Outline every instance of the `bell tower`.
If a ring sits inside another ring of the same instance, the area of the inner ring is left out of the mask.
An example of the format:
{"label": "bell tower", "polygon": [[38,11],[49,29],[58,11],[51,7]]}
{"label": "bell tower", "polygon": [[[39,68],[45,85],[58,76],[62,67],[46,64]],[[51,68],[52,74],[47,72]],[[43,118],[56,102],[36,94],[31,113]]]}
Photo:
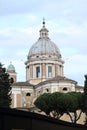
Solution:
{"label": "bell tower", "polygon": [[17,73],[16,73],[14,65],[10,62],[10,64],[7,68],[7,73],[9,74],[10,78],[13,78],[14,84],[17,80]]}

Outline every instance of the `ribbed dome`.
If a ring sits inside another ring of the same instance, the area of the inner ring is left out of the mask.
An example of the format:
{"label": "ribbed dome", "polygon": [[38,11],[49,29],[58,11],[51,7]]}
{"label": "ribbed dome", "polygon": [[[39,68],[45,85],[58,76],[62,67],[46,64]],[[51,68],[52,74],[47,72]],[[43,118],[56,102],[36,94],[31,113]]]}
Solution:
{"label": "ribbed dome", "polygon": [[36,43],[34,44],[33,45],[30,49],[28,56],[28,60],[31,56],[38,55],[50,55],[53,56],[51,55],[58,57],[56,58],[61,58],[61,55],[59,49],[54,42],[52,42],[48,36],[48,31],[45,27],[45,23],[43,20],[43,26],[41,30],[40,31],[40,37]]}
{"label": "ribbed dome", "polygon": [[15,72],[15,68],[13,64],[12,66],[11,62],[10,64],[7,68],[7,72],[11,71]]}

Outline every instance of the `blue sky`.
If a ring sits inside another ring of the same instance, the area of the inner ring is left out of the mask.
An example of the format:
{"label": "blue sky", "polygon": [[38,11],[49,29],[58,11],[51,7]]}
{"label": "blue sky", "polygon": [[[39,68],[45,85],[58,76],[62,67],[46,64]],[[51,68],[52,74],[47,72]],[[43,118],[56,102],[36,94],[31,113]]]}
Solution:
{"label": "blue sky", "polygon": [[41,0],[30,0],[32,1],[26,0],[0,0],[0,62],[4,64],[5,68],[6,67],[12,62],[12,63],[15,67],[17,73],[18,81],[25,81],[26,74],[25,71],[25,66],[24,62],[27,60],[27,56],[29,52],[30,47],[36,42],[39,37],[39,30],[41,30],[43,17],[45,18],[46,26],[46,27],[49,31],[49,36],[54,43],[58,46],[62,55],[62,57],[65,61],[64,70],[65,76],[72,79],[77,81],[79,85],[84,85],[84,74],[87,74],[87,0]]}

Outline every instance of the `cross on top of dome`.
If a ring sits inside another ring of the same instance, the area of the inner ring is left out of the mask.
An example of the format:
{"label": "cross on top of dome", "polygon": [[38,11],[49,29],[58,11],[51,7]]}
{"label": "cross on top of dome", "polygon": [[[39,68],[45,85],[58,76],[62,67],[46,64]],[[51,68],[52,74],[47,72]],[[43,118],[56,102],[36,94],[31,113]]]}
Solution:
{"label": "cross on top of dome", "polygon": [[40,38],[48,38],[48,32],[49,32],[45,27],[45,19],[43,17],[43,26],[41,30],[40,31]]}

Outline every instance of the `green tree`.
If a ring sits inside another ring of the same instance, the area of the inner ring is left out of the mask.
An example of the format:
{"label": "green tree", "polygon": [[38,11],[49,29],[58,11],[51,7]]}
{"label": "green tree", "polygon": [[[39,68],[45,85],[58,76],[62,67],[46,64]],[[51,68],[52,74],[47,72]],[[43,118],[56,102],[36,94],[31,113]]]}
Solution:
{"label": "green tree", "polygon": [[58,103],[60,100],[60,95],[61,97],[63,93],[58,92],[56,93],[51,93],[53,94],[49,93],[45,93],[39,96],[34,103],[36,107],[40,109],[41,111],[45,112],[46,115],[54,117],[59,119],[63,114],[62,110],[61,109],[60,107],[59,109],[59,104]]}
{"label": "green tree", "polygon": [[51,94],[49,93],[45,93],[41,95],[36,99],[36,101],[34,103],[36,106],[38,108],[42,111],[46,113],[46,115],[50,116],[51,109],[50,104],[50,98],[49,98]]}
{"label": "green tree", "polygon": [[[53,94],[49,97],[52,99],[53,97],[53,101],[50,105],[54,106],[53,107],[53,111],[54,110],[56,114],[55,113],[56,116],[54,117],[59,117],[60,118],[65,112],[68,116],[69,115],[70,118],[73,123],[76,123],[79,119],[81,115],[82,111],[81,109],[83,104],[82,101],[82,94],[80,93],[75,92],[63,93],[55,92],[57,93],[51,93]],[[81,111],[77,114],[77,110]]]}
{"label": "green tree", "polygon": [[[43,111],[48,115],[53,117],[56,118],[60,119],[60,118],[65,112],[68,116],[69,115],[70,118],[73,123],[76,123],[79,118],[80,118],[82,111],[81,112],[82,102],[82,95],[83,94],[74,92],[64,93],[56,92],[51,94],[47,93],[46,93],[38,97],[35,102],[36,107],[37,107]],[[77,114],[77,110],[81,110],[80,111],[79,115]]]}
{"label": "green tree", "polygon": [[84,86],[84,94],[87,95],[87,75],[85,75],[85,79]]}
{"label": "green tree", "polygon": [[[82,99],[82,93],[78,92],[79,93],[75,92],[68,92],[70,93],[66,93],[64,97],[64,103],[63,104],[66,110],[66,112],[64,113],[68,114],[72,122],[75,123],[80,119],[82,112],[82,108],[83,104]],[[79,109],[79,113],[78,111]]]}
{"label": "green tree", "polygon": [[50,102],[49,101],[49,105],[51,109],[50,108],[51,112],[50,110],[51,114],[49,115],[51,115],[55,118],[61,119],[60,118],[64,113],[64,109],[61,104],[62,104],[62,98],[64,94],[65,93],[58,92],[54,92],[53,94],[52,92],[49,98]]}
{"label": "green tree", "polygon": [[83,101],[84,104],[83,109],[82,109],[85,114],[86,114],[85,125],[87,125],[87,75],[85,75],[84,88]]}
{"label": "green tree", "polygon": [[9,77],[8,73],[6,73],[6,70],[0,62],[0,107],[9,107],[11,104],[11,84],[13,83],[13,79],[11,78],[10,80]]}

